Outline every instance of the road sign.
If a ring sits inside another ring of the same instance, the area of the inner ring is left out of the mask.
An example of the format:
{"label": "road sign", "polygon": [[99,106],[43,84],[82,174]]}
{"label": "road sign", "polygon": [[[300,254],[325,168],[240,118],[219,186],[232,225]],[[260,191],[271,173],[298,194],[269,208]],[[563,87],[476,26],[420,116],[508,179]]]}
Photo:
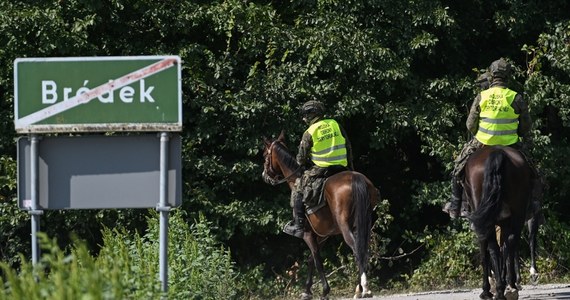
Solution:
{"label": "road sign", "polygon": [[18,133],[85,132],[110,131],[182,131],[182,126],[180,57],[176,56],[131,56],[127,57],[77,57],[55,58],[20,58],[15,60],[14,67],[15,128]]}
{"label": "road sign", "polygon": [[[38,161],[38,198],[37,209],[97,209],[120,208],[152,208],[157,206],[160,198],[160,149],[161,137],[157,134],[146,134],[142,135],[116,136],[95,135],[42,137],[39,142]],[[168,150],[168,164],[166,170],[167,206],[174,207],[181,205],[181,142],[179,134],[171,134]],[[23,209],[31,209],[31,195],[32,181],[30,173],[31,158],[29,137],[20,137],[18,141],[18,191],[19,207]]]}

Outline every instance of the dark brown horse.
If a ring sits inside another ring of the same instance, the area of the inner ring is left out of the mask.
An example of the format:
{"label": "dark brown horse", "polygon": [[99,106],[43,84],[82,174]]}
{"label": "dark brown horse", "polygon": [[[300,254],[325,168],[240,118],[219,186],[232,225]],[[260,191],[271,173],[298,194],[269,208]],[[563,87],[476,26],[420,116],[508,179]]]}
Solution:
{"label": "dark brown horse", "polygon": [[[302,299],[312,299],[313,270],[316,266],[323,286],[322,299],[327,299],[330,288],[324,272],[322,260],[319,253],[321,246],[328,237],[335,235],[342,234],[345,241],[354,253],[358,267],[358,282],[355,294],[356,298],[372,296],[367,284],[366,269],[368,262],[368,248],[370,240],[373,217],[373,209],[379,198],[379,192],[369,179],[360,173],[351,171],[343,171],[328,178],[324,187],[327,204],[328,205],[307,216],[310,226],[306,226],[303,239],[311,251],[308,260],[308,275]],[[264,165],[263,178],[265,182],[274,185],[286,182],[292,189],[297,178],[301,176],[301,171],[294,157],[289,153],[284,141],[284,135],[282,131],[280,135],[275,141],[270,141],[264,138]]]}
{"label": "dark brown horse", "polygon": [[[466,164],[465,173],[465,194],[474,210],[469,218],[479,240],[482,266],[483,270],[483,279],[481,299],[492,299],[493,296],[490,291],[489,275],[492,267],[495,278],[497,294],[495,299],[505,299],[510,296],[518,297],[518,291],[516,286],[518,250],[521,233],[524,226],[531,197],[532,173],[528,163],[520,152],[510,147],[493,146],[482,148],[473,153]],[[500,246],[496,236],[495,226],[501,227]]]}

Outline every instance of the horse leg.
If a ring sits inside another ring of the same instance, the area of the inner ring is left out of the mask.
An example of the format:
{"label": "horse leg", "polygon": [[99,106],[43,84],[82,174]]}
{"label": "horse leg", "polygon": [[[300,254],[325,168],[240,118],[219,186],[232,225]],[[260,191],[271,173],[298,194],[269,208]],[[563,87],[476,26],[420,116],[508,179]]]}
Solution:
{"label": "horse leg", "polygon": [[358,266],[358,273],[357,284],[355,288],[355,293],[353,297],[354,299],[361,298],[367,298],[372,297],[372,292],[368,289],[368,285],[367,278],[365,271],[360,266],[359,260],[362,259],[357,252],[355,245],[355,239],[353,234],[348,226],[339,226],[343,237],[346,243],[352,251],[355,257],[356,262]]}
{"label": "horse leg", "polygon": [[[319,274],[321,279],[323,290],[321,299],[328,299],[328,295],[330,291],[330,287],[326,278],[326,275],[324,271],[324,267],[322,262],[322,258],[320,256],[319,245],[314,236],[312,235],[309,236],[305,235],[304,239],[310,250],[313,260],[314,266]],[[312,282],[312,270],[310,276],[311,279],[307,279],[306,292],[307,294],[311,294],[310,293]]]}
{"label": "horse leg", "polygon": [[487,248],[489,252],[489,256],[494,271],[496,288],[497,292],[495,299],[505,299],[504,293],[505,289],[505,282],[504,277],[500,275],[503,274],[503,260],[501,256],[500,249],[494,234],[492,235],[488,235],[487,238],[488,243]]}
{"label": "horse leg", "polygon": [[508,254],[506,263],[507,275],[506,279],[508,284],[507,289],[505,296],[509,299],[518,299],[519,295],[518,292],[519,288],[517,286],[517,264],[516,260],[518,259],[518,243],[520,239],[520,234],[521,228],[515,228],[514,233],[510,234],[506,241],[507,249],[507,254]]}
{"label": "horse leg", "polygon": [[322,286],[323,289],[321,299],[323,300],[328,299],[328,295],[330,291],[330,287],[326,278],[326,274],[325,274],[323,265],[321,257],[319,252],[318,252],[314,254],[314,257],[315,265],[319,274],[321,278]]}
{"label": "horse leg", "polygon": [[[355,260],[358,266],[358,258],[357,253],[355,247],[355,240],[353,235],[348,226],[340,226],[341,232],[344,239],[346,243],[352,251],[355,257]],[[365,282],[363,286],[362,281],[362,275],[361,270],[359,270],[358,275],[357,282],[358,282],[355,288],[355,293],[353,297],[354,299],[361,298],[364,296],[365,288],[363,287],[367,286],[365,275],[364,274],[364,278]]]}
{"label": "horse leg", "polygon": [[305,290],[301,295],[301,300],[307,300],[312,299],[312,291],[313,279],[314,265],[315,267],[314,259],[312,253],[308,255],[307,260],[307,265],[308,271],[307,278],[305,284]]}
{"label": "horse leg", "polygon": [[528,235],[530,250],[530,262],[531,266],[530,271],[530,281],[532,285],[537,285],[538,281],[539,274],[536,265],[537,237],[538,225],[538,221],[535,216],[531,218],[531,219],[527,221],[528,231],[529,231]]}
{"label": "horse leg", "polygon": [[492,299],[494,295],[490,292],[491,286],[489,280],[490,266],[490,262],[488,253],[487,248],[487,243],[484,241],[480,241],[480,245],[481,263],[483,271],[482,282],[482,288],[483,292],[479,295],[480,299]]}
{"label": "horse leg", "polygon": [[[348,226],[339,226],[343,237],[346,243],[352,251],[355,256],[356,260],[358,259],[355,247],[355,240],[353,235]],[[358,275],[359,277],[357,280],[358,283],[355,289],[355,293],[353,297],[354,299],[363,297],[364,287],[363,289],[362,283],[360,278],[361,274],[359,269]]]}
{"label": "horse leg", "polygon": [[351,247],[355,256],[358,269],[358,284],[355,298],[360,297],[372,297],[372,294],[368,287],[366,272],[368,260],[369,243],[370,243],[373,214],[372,203],[372,198],[378,195],[378,190],[368,185],[365,181],[363,176],[352,176],[352,198],[354,223],[350,225],[346,223],[338,225],[346,241]]}
{"label": "horse leg", "polygon": [[518,246],[515,253],[514,262],[515,281],[517,289],[520,290],[522,289],[522,285],[521,284],[522,280],[520,268],[520,255],[519,253]]}

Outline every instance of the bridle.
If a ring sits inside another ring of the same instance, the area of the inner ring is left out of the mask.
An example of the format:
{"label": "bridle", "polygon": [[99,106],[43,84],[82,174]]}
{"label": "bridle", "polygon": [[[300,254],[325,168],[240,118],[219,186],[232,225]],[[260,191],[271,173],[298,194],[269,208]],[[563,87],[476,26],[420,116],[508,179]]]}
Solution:
{"label": "bridle", "polygon": [[266,154],[264,154],[265,158],[265,165],[268,167],[264,167],[264,170],[262,174],[262,177],[265,182],[270,184],[274,186],[287,182],[289,182],[292,177],[301,169],[301,165],[294,171],[289,175],[285,177],[274,169],[272,163],[272,150],[274,146],[279,140],[275,140],[269,146]]}

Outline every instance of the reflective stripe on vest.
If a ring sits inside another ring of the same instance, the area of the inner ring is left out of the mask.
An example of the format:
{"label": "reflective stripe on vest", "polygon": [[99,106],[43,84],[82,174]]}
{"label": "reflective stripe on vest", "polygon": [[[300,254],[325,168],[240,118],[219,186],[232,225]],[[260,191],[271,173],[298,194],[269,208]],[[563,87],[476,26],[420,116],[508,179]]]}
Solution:
{"label": "reflective stripe on vest", "polygon": [[479,126],[475,138],[483,144],[488,145],[511,145],[517,143],[519,139],[517,131],[519,122],[518,121],[519,114],[515,114],[512,104],[517,93],[507,88],[499,87],[493,87],[481,92],[480,111],[480,115]]}
{"label": "reflective stripe on vest", "polygon": [[330,119],[326,119],[317,122],[310,126],[307,132],[311,135],[313,144],[311,151],[311,159],[318,167],[326,167],[334,165],[338,165],[347,166],[348,164],[347,156],[346,141],[341,132],[339,125],[335,120]]}

